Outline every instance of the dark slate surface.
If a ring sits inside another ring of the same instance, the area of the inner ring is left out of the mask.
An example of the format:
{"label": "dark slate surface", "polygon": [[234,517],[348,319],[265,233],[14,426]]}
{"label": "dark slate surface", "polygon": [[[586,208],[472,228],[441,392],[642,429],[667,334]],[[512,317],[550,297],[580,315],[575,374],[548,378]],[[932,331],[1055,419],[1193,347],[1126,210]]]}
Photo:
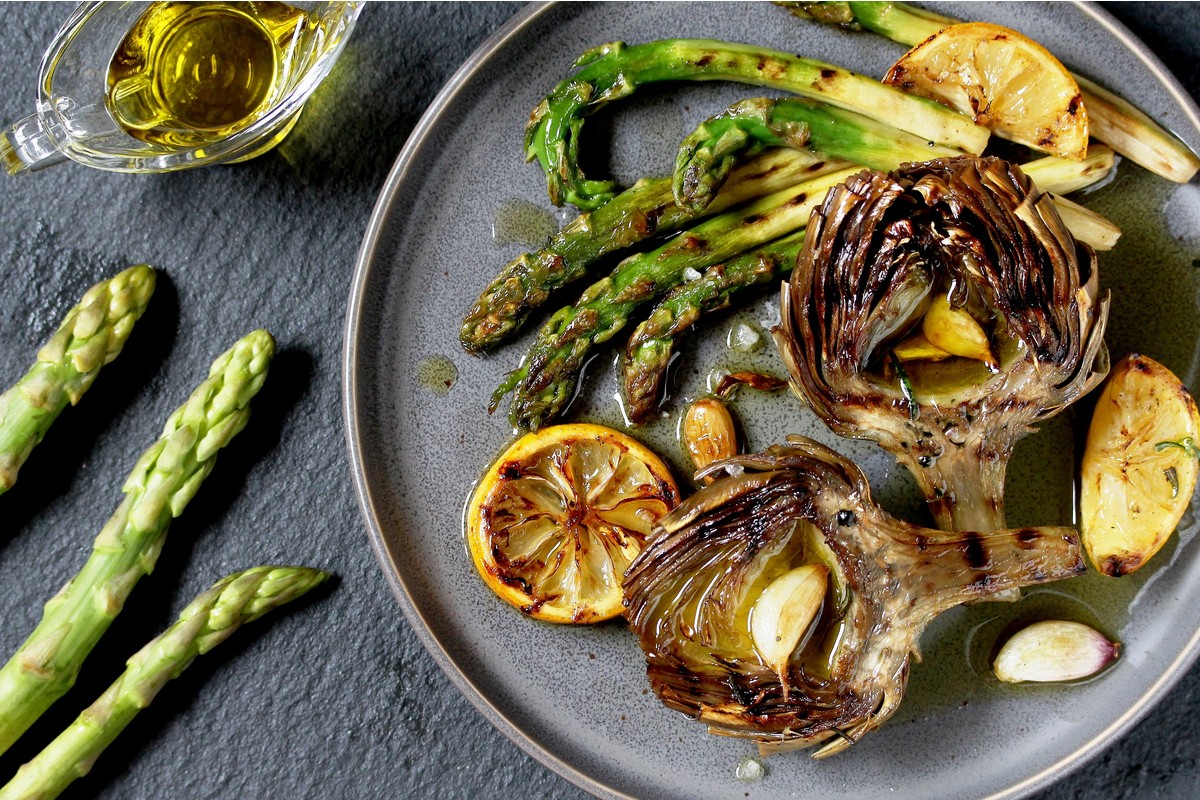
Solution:
{"label": "dark slate surface", "polygon": [[[146,261],[164,269],[157,296],[122,358],[107,369],[80,409],[66,412],[23,471],[19,489],[0,498],[0,652],[12,652],[35,623],[41,605],[81,564],[99,527],[115,505],[127,470],[216,355],[241,333],[263,325],[277,335],[281,351],[251,427],[236,441],[187,514],[176,523],[155,574],[140,585],[71,693],[0,763],[3,781],[120,673],[123,661],[197,593],[228,571],[267,561],[321,565],[341,576],[332,590],[239,634],[177,680],[67,796],[74,798],[351,798],[419,796],[445,798],[583,798],[584,794],[533,762],[481,719],[440,673],[405,623],[370,552],[350,487],[341,427],[339,377],[344,304],[356,251],[378,189],[410,129],[457,65],[516,8],[511,4],[390,4],[368,8],[341,63],[282,147],[248,164],[160,176],[116,176],[69,165],[18,180],[0,178],[0,385],[16,380],[63,313],[90,283],[130,263]],[[1042,798],[1194,798],[1200,777],[1200,674],[1197,667],[1136,730]],[[70,5],[8,4],[0,68],[0,119],[10,121],[32,111],[39,55]],[[1157,50],[1196,97],[1200,90],[1200,5],[1109,7]]]}

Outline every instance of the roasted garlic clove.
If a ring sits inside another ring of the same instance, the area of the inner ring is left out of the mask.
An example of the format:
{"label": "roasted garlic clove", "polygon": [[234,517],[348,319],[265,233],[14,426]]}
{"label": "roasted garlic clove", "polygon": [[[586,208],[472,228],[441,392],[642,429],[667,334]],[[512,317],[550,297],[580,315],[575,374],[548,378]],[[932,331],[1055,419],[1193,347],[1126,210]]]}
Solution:
{"label": "roasted garlic clove", "polygon": [[695,401],[686,408],[682,422],[681,437],[684,445],[697,469],[701,469],[716,461],[735,456],[738,451],[736,429],[730,412],[720,400],[712,397],[706,397]]}
{"label": "roasted garlic clove", "polygon": [[998,363],[991,350],[987,334],[979,323],[965,309],[952,307],[947,293],[933,299],[922,323],[922,331],[926,339],[933,347],[952,355],[984,362],[989,368],[998,369]]}
{"label": "roasted garlic clove", "polygon": [[952,354],[933,345],[926,337],[922,331],[908,337],[893,348],[892,352],[899,361],[904,362],[920,360],[941,361],[950,358]]}
{"label": "roasted garlic clove", "polygon": [[805,564],[791,570],[770,583],[754,604],[750,617],[750,629],[755,648],[766,664],[779,676],[781,683],[786,684],[788,665],[793,653],[811,630],[824,603],[827,590],[829,569],[822,564]]}
{"label": "roasted garlic clove", "polygon": [[1014,634],[1004,645],[994,661],[993,668],[998,679],[1009,683],[1032,682],[1063,682],[1081,679],[1096,674],[1118,658],[1120,646],[1089,626],[1077,622],[1057,620],[1048,620],[1031,624]]}

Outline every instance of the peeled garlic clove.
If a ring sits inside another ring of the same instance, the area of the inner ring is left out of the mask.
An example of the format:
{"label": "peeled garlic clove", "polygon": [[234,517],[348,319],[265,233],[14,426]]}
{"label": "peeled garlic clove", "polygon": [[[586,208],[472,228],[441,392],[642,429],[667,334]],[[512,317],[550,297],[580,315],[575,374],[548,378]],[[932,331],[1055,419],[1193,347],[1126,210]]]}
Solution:
{"label": "peeled garlic clove", "polygon": [[706,397],[693,402],[686,410],[682,421],[681,438],[696,468],[701,469],[715,461],[735,456],[738,451],[736,431],[732,417],[723,403],[716,398]]}
{"label": "peeled garlic clove", "polygon": [[998,368],[998,363],[991,351],[987,335],[980,324],[966,310],[953,308],[950,304],[948,295],[941,295],[933,299],[923,321],[922,330],[929,343],[935,347],[952,355],[985,362],[989,367]]}
{"label": "peeled garlic clove", "polygon": [[923,333],[917,333],[902,341],[893,348],[893,352],[897,359],[902,362],[922,360],[940,361],[950,357],[950,353],[932,345]]}
{"label": "peeled garlic clove", "polygon": [[808,632],[821,609],[826,593],[829,569],[823,564],[805,564],[786,573],[769,584],[756,601],[750,616],[750,631],[756,649],[764,662],[784,680],[791,655]]}
{"label": "peeled garlic clove", "polygon": [[1119,655],[1120,645],[1088,626],[1077,622],[1050,620],[1032,624],[1016,633],[1004,644],[993,665],[994,672],[1001,681],[1012,683],[1025,682],[1060,682],[1081,679],[1095,674],[1113,662]]}

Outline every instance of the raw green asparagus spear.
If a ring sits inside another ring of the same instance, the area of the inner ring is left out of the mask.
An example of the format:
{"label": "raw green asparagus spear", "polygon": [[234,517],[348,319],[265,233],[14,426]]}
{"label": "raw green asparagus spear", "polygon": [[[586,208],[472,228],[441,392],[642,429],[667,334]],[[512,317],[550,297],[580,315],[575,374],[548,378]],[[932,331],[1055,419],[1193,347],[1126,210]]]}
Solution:
{"label": "raw green asparagus spear", "polygon": [[590,286],[575,305],[561,308],[543,325],[522,366],[511,372],[492,396],[491,411],[505,394],[515,389],[510,415],[516,427],[535,429],[559,414],[570,400],[584,362],[593,347],[618,333],[634,310],[683,282],[691,271],[697,271],[804,227],[811,213],[829,189],[856,172],[848,169],[813,179],[712,218],[679,235],[653,251],[632,256],[621,262],[611,275]]}
{"label": "raw green asparagus spear", "polygon": [[[1088,117],[1090,134],[1142,167],[1172,181],[1186,184],[1200,169],[1200,157],[1181,141],[1131,104],[1082,76],[1072,73],[1081,90]],[[945,27],[961,21],[933,13],[902,2],[779,2],[798,16],[850,27],[857,25],[908,46],[919,44]]]}
{"label": "raw green asparagus spear", "polygon": [[627,96],[646,83],[680,80],[724,80],[763,86],[812,98],[886,122],[928,140],[971,153],[981,153],[989,137],[988,130],[948,108],[839,67],[756,46],[709,40],[669,39],[632,46],[616,41],[587,51],[574,63],[579,71],[562,81],[532,112],[525,136],[526,160],[538,159],[547,178],[549,195],[554,204],[568,202],[582,209],[594,209],[613,196],[614,183],[586,179],[578,166],[579,138],[585,117],[607,103]]}
{"label": "raw green asparagus spear", "polygon": [[[596,210],[582,215],[563,228],[541,251],[524,254],[505,266],[466,313],[460,331],[460,342],[468,352],[476,353],[490,350],[522,326],[530,313],[546,302],[552,291],[587,274],[589,267],[603,255],[637,243],[657,233],[673,232],[701,215],[678,207],[673,200],[670,178],[643,179]],[[823,159],[808,152],[776,148],[736,168],[727,182],[728,189],[719,193],[705,212],[712,214],[752,198],[778,191],[808,178],[845,168],[850,164]]]}
{"label": "raw green asparagus spear", "polygon": [[666,294],[648,318],[637,327],[629,340],[622,358],[621,375],[626,416],[635,424],[642,424],[651,418],[663,395],[663,384],[674,347],[675,339],[693,326],[703,314],[728,307],[732,295],[776,280],[794,266],[804,241],[805,231],[799,231],[775,242],[708,268],[699,279],[681,284]]}
{"label": "raw green asparagus spear", "polygon": [[22,768],[0,792],[0,800],[53,800],[76,779],[87,774],[97,759],[143,708],[149,705],[168,681],[180,675],[196,657],[213,649],[242,625],[302,596],[328,578],[328,574],[311,568],[261,566],[230,575],[193,600],[181,614],[178,621],[128,660],[125,672],[59,736]]}
{"label": "raw green asparagus spear", "polygon": [[139,578],[151,572],[164,543],[170,521],[181,514],[215,464],[216,454],[247,424],[250,401],[262,387],[275,346],[271,335],[261,330],[248,334],[214,362],[207,378],[169,418],[160,439],[141,456],[123,487],[125,496],[95,541],[93,552],[79,573],[46,605],[40,623],[17,652],[0,670],[0,754],[7,750],[46,709],[73,685],[81,664],[120,611]]}
{"label": "raw green asparagus spear", "polygon": [[956,156],[960,153],[859,114],[817,102],[798,99],[779,99],[756,98],[741,101],[703,123],[682,142],[677,155],[673,187],[675,200],[680,206],[697,211],[704,209],[724,183],[731,169],[740,159],[765,147],[791,147],[818,151],[828,157],[842,159],[875,169],[890,170],[900,163]]}
{"label": "raw green asparagus spear", "polygon": [[67,315],[54,335],[38,352],[36,362],[19,382],[0,396],[0,495],[11,488],[16,481],[21,467],[67,404],[76,405],[104,366],[116,358],[135,324],[145,310],[155,286],[155,271],[147,265],[137,265],[90,288]]}
{"label": "raw green asparagus spear", "polygon": [[[803,241],[802,231],[758,250],[708,268],[699,279],[682,284],[665,295],[646,320],[634,330],[622,356],[620,378],[627,416],[635,425],[647,421],[661,402],[666,374],[678,338],[692,328],[702,315],[728,306],[743,291],[772,281],[788,273],[794,265]],[[1103,145],[1093,145],[1084,161],[1047,157],[1023,165],[1023,169],[1043,191],[1068,192],[1083,188],[1105,178],[1113,164],[1112,151]],[[1098,249],[1109,249],[1121,232],[1103,217],[1062,198],[1056,197],[1056,206],[1072,233]]]}

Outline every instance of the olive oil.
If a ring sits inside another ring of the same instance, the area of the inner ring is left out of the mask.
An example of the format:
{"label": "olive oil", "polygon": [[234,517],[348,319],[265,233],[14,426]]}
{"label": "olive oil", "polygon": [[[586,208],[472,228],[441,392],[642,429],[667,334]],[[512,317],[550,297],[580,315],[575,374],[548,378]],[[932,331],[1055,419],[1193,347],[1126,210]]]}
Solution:
{"label": "olive oil", "polygon": [[116,122],[131,135],[149,143],[178,147],[195,147],[219,141],[246,127],[273,104],[295,59],[295,49],[310,21],[302,10],[281,2],[170,2],[152,3],[125,36],[112,57],[107,76],[107,105]]}

